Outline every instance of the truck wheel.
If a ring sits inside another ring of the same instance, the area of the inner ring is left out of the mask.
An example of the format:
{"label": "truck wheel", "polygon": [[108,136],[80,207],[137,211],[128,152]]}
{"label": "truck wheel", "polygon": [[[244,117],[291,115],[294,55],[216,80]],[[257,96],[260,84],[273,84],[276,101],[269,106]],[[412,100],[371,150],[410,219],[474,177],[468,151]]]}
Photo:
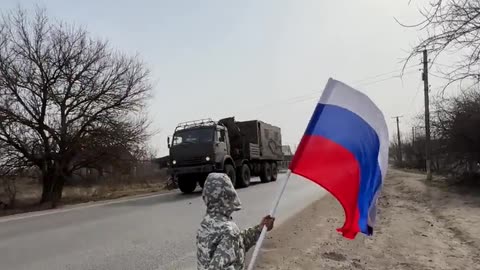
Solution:
{"label": "truck wheel", "polygon": [[278,169],[277,164],[278,163],[274,162],[271,164],[272,172],[272,181],[276,181],[278,177]]}
{"label": "truck wheel", "polygon": [[231,181],[234,187],[235,187],[236,183],[236,175],[235,168],[230,164],[226,164],[224,168],[226,174],[227,174]]}
{"label": "truck wheel", "polygon": [[248,187],[250,184],[251,174],[249,166],[247,164],[243,164],[241,168],[238,170],[237,179],[237,186],[240,188],[244,187]]}
{"label": "truck wheel", "polygon": [[272,179],[272,169],[270,164],[266,162],[262,164],[262,171],[260,177],[262,183],[267,183],[271,181]]}
{"label": "truck wheel", "polygon": [[179,176],[178,179],[178,186],[181,192],[188,194],[192,193],[196,188],[197,184],[197,182],[195,178],[187,176]]}

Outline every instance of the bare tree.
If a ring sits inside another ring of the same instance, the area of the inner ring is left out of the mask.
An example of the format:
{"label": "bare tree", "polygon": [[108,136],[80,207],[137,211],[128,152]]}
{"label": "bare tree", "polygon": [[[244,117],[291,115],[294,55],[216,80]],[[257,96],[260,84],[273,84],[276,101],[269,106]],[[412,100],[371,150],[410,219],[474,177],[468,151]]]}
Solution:
{"label": "bare tree", "polygon": [[4,202],[0,200],[0,206],[3,206],[3,208],[14,208],[17,193],[16,182],[16,176],[20,174],[23,170],[28,167],[28,161],[26,160],[13,148],[1,141],[0,142],[0,185],[3,190],[3,192],[7,197],[8,201]]}
{"label": "bare tree", "polygon": [[429,6],[419,11],[424,19],[416,24],[412,25],[400,24],[406,27],[418,28],[423,32],[424,36],[416,46],[414,47],[405,64],[424,49],[428,49],[433,62],[442,54],[448,54],[452,53],[456,55],[456,60],[453,64],[441,69],[444,77],[448,81],[444,89],[455,82],[472,84],[478,84],[480,71],[480,1],[476,0],[432,0]]}
{"label": "bare tree", "polygon": [[476,91],[470,90],[463,93],[456,97],[445,100],[439,108],[433,122],[442,142],[442,153],[448,153],[450,167],[454,170],[456,166],[462,166],[466,172],[473,172],[476,163],[480,161],[480,94]]}
{"label": "bare tree", "polygon": [[141,111],[151,88],[148,79],[149,74],[143,63],[136,57],[129,57],[111,49],[106,41],[91,38],[85,29],[68,25],[62,22],[51,22],[47,16],[45,10],[37,9],[33,17],[22,9],[3,15],[0,21],[0,141],[21,160],[26,164],[35,166],[41,171],[43,187],[41,202],[52,202],[53,207],[61,197],[65,178],[78,168],[113,153],[110,150],[120,146],[130,149],[136,148],[145,137],[146,120],[137,121],[134,115]]}
{"label": "bare tree", "polygon": [[[434,99],[433,106],[434,109],[431,116],[432,132],[432,140],[431,144],[433,165],[432,169],[440,173],[449,174],[455,177],[462,175],[464,177],[459,180],[473,180],[478,182],[478,164],[480,161],[480,93],[475,90],[469,90],[463,92],[457,96],[449,98],[440,96]],[[420,131],[409,141],[404,143],[405,166],[420,169],[424,169],[425,160],[424,151],[425,138]],[[424,128],[420,125],[416,125],[414,130],[420,130]],[[419,123],[423,122],[416,120]]]}

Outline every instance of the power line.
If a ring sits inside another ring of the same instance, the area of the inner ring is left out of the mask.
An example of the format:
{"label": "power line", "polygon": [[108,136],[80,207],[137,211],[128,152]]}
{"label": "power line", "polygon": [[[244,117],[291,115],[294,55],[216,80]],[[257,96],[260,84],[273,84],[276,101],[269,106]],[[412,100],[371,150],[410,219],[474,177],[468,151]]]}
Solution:
{"label": "power line", "polygon": [[430,75],[437,78],[446,80],[447,79],[449,78],[446,78],[440,75],[435,74],[430,72],[429,75]]}
{"label": "power line", "polygon": [[410,66],[404,68],[406,69],[399,69],[392,71],[376,75],[364,78],[353,82],[353,84],[357,84],[367,80],[374,79],[387,75],[389,75],[393,73],[398,73],[404,70],[407,70],[414,67],[416,67],[419,65],[412,65]]}
{"label": "power line", "polygon": [[[391,77],[383,78],[383,79],[370,82],[369,82],[366,84],[360,85],[356,85],[359,86],[366,86],[375,84],[381,82],[386,81],[392,79],[398,78],[398,76],[389,76]],[[312,98],[310,94],[310,97],[306,96],[302,99],[287,103],[289,104],[293,104],[301,102],[308,101],[313,99],[320,98],[317,96],[313,97]],[[404,74],[410,74],[417,71],[412,71],[410,72]]]}
{"label": "power line", "polygon": [[413,98],[410,103],[409,108],[408,106],[408,111],[410,111],[411,110],[414,103],[420,91],[421,83],[422,83],[420,80],[416,88],[416,92]]}
{"label": "power line", "polygon": [[265,104],[256,106],[256,108],[261,109],[272,105],[276,105],[280,103],[289,103],[290,101],[294,101],[298,100],[302,101],[306,98],[310,99],[314,97],[319,97],[319,94],[321,90],[317,89],[318,90],[311,91],[311,93],[297,96],[295,96],[285,99],[278,100],[278,101]]}
{"label": "power line", "polygon": [[[313,94],[308,95],[298,96],[288,100],[284,100],[283,102],[279,102],[268,104],[271,105],[276,105],[280,103],[289,104],[295,104],[313,100],[315,99],[319,99],[319,95],[316,92],[314,96]],[[391,77],[384,78],[380,80],[373,81],[366,84],[360,85],[356,85],[358,86],[362,86],[362,87],[375,84],[381,82],[386,81],[392,79],[398,78],[398,76],[389,76]],[[416,71],[412,71],[404,74],[409,74],[414,72]],[[261,106],[262,109],[266,107],[267,106]]]}
{"label": "power line", "polygon": [[[392,76],[378,80],[365,83],[357,84],[357,86],[362,86],[362,87],[374,84],[385,81],[392,79],[399,78],[401,77],[398,75],[394,75],[396,76]],[[412,71],[404,73],[404,75],[411,74],[417,71]]]}
{"label": "power line", "polygon": [[[318,94],[321,90],[316,89],[318,90],[313,90],[311,94],[302,95],[289,98],[290,99],[282,100],[288,102],[289,104],[293,104],[299,102],[307,101],[315,98],[319,98]],[[373,81],[368,81],[364,83],[360,84],[354,83],[352,84],[357,84],[357,86],[366,86],[374,84],[392,79],[399,78],[399,77],[400,76],[396,75],[395,76],[391,76],[377,80]],[[390,74],[397,71],[390,71],[392,72],[384,73],[373,77],[371,78],[378,77]],[[416,71],[411,71],[403,74],[410,74]],[[363,79],[359,81],[366,81],[366,79]],[[274,102],[276,103],[270,103],[272,104],[276,104],[279,102]],[[289,102],[289,101],[293,101],[294,102]]]}
{"label": "power line", "polygon": [[434,62],[433,65],[435,65],[447,67],[451,68],[452,66],[453,65],[441,64],[443,63]]}
{"label": "power line", "polygon": [[[274,102],[269,103],[255,106],[255,108],[251,108],[247,110],[265,109],[270,106],[280,104],[294,104],[321,98],[320,97],[320,93],[323,89],[315,89],[303,95],[295,96],[285,99]],[[363,79],[357,81],[352,84],[364,87],[370,85],[397,78],[400,78],[400,76],[396,75],[383,78],[377,80],[369,81],[372,79],[377,78],[397,72],[403,71],[400,69],[367,77]],[[407,70],[417,66],[418,65],[412,65],[404,69]],[[413,70],[403,74],[411,74],[417,71]],[[365,82],[359,84],[357,82]]]}

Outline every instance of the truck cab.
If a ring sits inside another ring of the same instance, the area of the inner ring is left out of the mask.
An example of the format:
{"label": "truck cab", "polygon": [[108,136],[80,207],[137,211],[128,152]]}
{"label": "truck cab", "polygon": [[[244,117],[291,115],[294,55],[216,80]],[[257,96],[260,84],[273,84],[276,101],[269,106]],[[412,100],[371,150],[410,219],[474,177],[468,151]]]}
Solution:
{"label": "truck cab", "polygon": [[214,172],[223,172],[227,174],[235,187],[241,188],[248,187],[252,176],[259,176],[262,183],[266,183],[277,180],[278,169],[277,162],[284,160],[281,148],[281,132],[280,128],[258,120],[236,121],[234,117],[227,117],[216,122],[210,119],[206,119],[181,123],[176,128],[173,134],[172,140],[168,139],[168,146],[170,150],[169,161],[169,173],[176,181],[180,190],[184,193],[192,193],[196,188],[198,183],[202,188],[209,173]]}
{"label": "truck cab", "polygon": [[228,173],[231,179],[235,179],[235,169],[230,154],[230,144],[227,128],[209,119],[190,121],[191,122],[180,123],[175,130],[171,142],[168,140],[170,163],[170,173],[177,181],[178,186],[182,192],[187,193],[193,192],[198,184],[202,187],[208,174],[215,171]]}

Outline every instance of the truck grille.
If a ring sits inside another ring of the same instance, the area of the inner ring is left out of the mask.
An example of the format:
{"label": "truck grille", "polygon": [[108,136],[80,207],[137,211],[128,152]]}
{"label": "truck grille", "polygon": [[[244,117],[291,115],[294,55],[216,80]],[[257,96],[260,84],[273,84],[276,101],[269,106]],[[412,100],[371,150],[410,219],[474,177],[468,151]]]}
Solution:
{"label": "truck grille", "polygon": [[198,165],[206,163],[205,157],[197,157],[193,158],[180,160],[177,161],[177,166],[185,166],[194,165]]}

